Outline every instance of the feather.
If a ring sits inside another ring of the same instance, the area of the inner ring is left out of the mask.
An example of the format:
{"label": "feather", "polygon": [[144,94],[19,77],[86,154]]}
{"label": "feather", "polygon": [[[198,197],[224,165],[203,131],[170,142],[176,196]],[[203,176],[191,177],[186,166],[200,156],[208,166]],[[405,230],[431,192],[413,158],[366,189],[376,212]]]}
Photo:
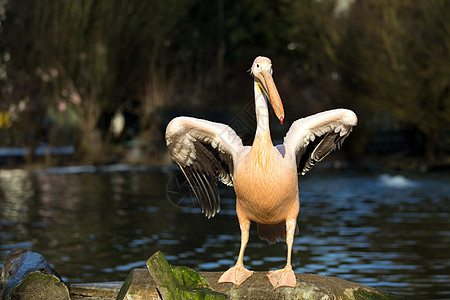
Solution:
{"label": "feather", "polygon": [[357,123],[357,117],[352,111],[345,109],[335,109],[316,114],[308,117],[297,120],[293,123],[285,137],[283,144],[287,150],[296,157],[298,173],[303,175],[332,151],[341,147],[344,140],[350,133],[352,129]]}
{"label": "feather", "polygon": [[180,167],[188,181],[191,187],[203,213],[209,218],[214,216],[220,209],[220,200],[217,187],[217,183],[218,179],[226,185],[233,185],[233,180],[234,162],[238,154],[242,151],[243,147],[242,141],[232,129],[226,125],[199,119],[187,117],[179,117],[172,120],[167,127],[166,132],[166,142],[170,154],[173,159]]}

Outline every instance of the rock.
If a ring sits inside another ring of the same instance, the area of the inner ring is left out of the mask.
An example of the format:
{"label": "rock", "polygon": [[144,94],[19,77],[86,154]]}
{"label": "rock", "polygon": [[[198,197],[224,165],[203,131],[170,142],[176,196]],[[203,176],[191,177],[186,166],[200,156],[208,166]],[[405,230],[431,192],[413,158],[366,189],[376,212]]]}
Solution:
{"label": "rock", "polygon": [[[295,289],[284,287],[279,288],[274,291],[265,274],[268,272],[256,272],[237,289],[230,283],[216,284],[223,272],[201,272],[200,274],[206,279],[214,290],[224,293],[231,299],[258,299],[262,298],[266,300],[275,299],[362,299],[366,300],[371,299],[403,299],[402,297],[380,290],[337,278],[310,274],[296,274],[297,282],[297,286]],[[120,294],[117,299],[124,299],[145,300],[162,299],[158,292],[157,285],[147,269],[133,269],[122,286],[118,283],[109,283],[105,288],[105,283],[71,284],[72,300],[79,299],[87,300],[88,299],[102,299],[106,300],[115,299],[118,294]],[[105,292],[106,288],[109,296]]]}
{"label": "rock", "polygon": [[[157,295],[163,299],[199,299],[212,300],[227,299],[226,295],[213,290],[207,280],[203,276],[192,269],[184,266],[178,267],[170,266],[162,253],[158,251],[147,261],[147,267],[152,276],[153,280],[156,284]],[[154,288],[150,284],[146,284],[140,288],[132,288],[133,279],[129,276],[120,291],[117,299],[127,299],[138,296],[138,294],[145,294],[149,295],[148,290]],[[140,299],[155,299],[150,297]],[[133,274],[133,277],[137,275]]]}
{"label": "rock", "polygon": [[[133,269],[130,273],[121,287],[120,290],[117,290],[117,297],[113,298],[119,300],[125,299],[148,300],[154,300],[161,299],[157,291],[157,287],[155,282],[152,278],[147,269]],[[86,294],[80,294],[84,296]]]}
{"label": "rock", "polygon": [[69,292],[67,287],[55,270],[51,267],[43,256],[37,253],[21,248],[12,250],[5,259],[1,277],[4,287],[1,294],[2,298],[6,300],[13,299],[70,299]]}
{"label": "rock", "polygon": [[[120,289],[124,284],[124,282],[119,281],[115,282],[111,282],[89,283],[75,283],[70,285],[71,300],[82,299],[87,300],[85,299],[105,300],[116,299]],[[136,297],[132,297],[129,299],[146,299],[142,297],[146,294],[144,289],[143,292]],[[135,272],[133,269],[130,274]],[[136,281],[136,279],[133,280]]]}
{"label": "rock", "polygon": [[[215,291],[212,295],[219,297],[225,296],[230,299],[351,299],[403,299],[402,297],[380,290],[338,278],[309,274],[296,274],[297,288],[281,287],[274,290],[267,277],[265,272],[256,272],[237,289],[232,283],[216,283],[223,272],[204,272],[198,273],[189,268],[183,267],[171,267],[160,252],[158,252],[148,260],[147,265],[152,276],[144,269],[134,269],[130,274],[121,289],[118,299],[199,299],[197,298],[189,298],[185,292],[185,287],[197,287]],[[187,272],[186,277],[182,272]],[[211,299],[206,297],[201,299]]]}

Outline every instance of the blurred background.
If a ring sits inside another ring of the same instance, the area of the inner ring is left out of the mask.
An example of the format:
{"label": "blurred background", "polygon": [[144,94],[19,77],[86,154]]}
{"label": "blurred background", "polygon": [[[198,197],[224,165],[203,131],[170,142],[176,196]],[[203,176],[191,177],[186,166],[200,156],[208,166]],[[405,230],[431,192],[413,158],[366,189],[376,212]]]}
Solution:
{"label": "blurred background", "polygon": [[0,130],[1,162],[5,164],[19,158],[27,163],[38,162],[54,165],[81,162],[108,163],[131,160],[160,161],[166,154],[163,135],[165,126],[174,115],[187,114],[229,123],[241,112],[253,113],[253,94],[252,79],[248,71],[255,57],[262,54],[272,59],[275,72],[274,77],[286,109],[286,125],[273,130],[283,133],[295,119],[320,111],[340,107],[351,108],[359,117],[359,124],[345,148],[348,157],[356,160],[369,153],[385,157],[394,153],[395,160],[406,158],[408,166],[420,160],[421,167],[440,167],[444,162],[449,163],[450,79],[450,10],[448,1],[358,1],[354,0],[292,1],[212,1],[192,0],[127,2],[123,1],[16,1],[0,0]]}
{"label": "blurred background", "polygon": [[[226,270],[236,259],[240,239],[232,189],[220,186],[221,212],[211,221],[202,216],[183,178],[168,156],[164,138],[165,127],[172,118],[179,115],[195,116],[228,124],[239,133],[245,144],[251,144],[255,128],[253,80],[248,71],[256,56],[263,55],[272,58],[275,79],[286,113],[284,126],[271,121],[273,142],[281,142],[291,123],[299,118],[325,110],[342,107],[354,110],[360,119],[358,125],[339,151],[332,154],[301,179],[300,235],[295,239],[293,268],[298,272],[335,276],[392,291],[408,297],[428,299],[450,299],[450,198],[448,165],[450,161],[450,0],[413,1],[317,0],[210,1],[203,0],[130,1],[112,0],[68,0],[52,1],[0,0],[0,264],[11,249],[23,247],[42,253],[67,282],[111,281],[124,280],[131,269],[145,266],[145,260],[160,249],[173,265],[189,265],[199,270]],[[250,269],[263,270],[283,267],[285,260],[285,244],[267,247],[252,229],[245,260]]]}

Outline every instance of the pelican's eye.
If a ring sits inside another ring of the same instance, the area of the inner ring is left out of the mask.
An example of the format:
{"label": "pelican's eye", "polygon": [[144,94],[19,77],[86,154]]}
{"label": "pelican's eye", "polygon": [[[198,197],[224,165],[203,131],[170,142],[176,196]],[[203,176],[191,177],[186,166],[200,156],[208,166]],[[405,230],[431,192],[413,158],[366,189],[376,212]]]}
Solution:
{"label": "pelican's eye", "polygon": [[260,67],[260,65],[258,64],[256,64],[256,68],[259,69]]}

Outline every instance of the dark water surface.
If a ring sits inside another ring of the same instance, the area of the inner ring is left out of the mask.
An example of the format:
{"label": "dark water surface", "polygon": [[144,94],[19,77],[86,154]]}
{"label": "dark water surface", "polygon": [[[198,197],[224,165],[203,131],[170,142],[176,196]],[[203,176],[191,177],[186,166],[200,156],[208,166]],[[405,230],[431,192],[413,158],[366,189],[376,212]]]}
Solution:
{"label": "dark water surface", "polygon": [[[198,270],[225,270],[234,264],[239,250],[240,232],[234,209],[234,194],[232,189],[221,188],[221,213],[208,221],[186,197],[185,191],[176,189],[175,169],[154,170],[121,166],[112,166],[97,170],[93,167],[56,169],[32,173],[19,170],[0,170],[0,258],[1,262],[11,249],[22,247],[41,253],[68,282],[123,281],[131,269],[145,266],[145,262],[156,250],[162,250],[171,264],[191,266]],[[391,291],[407,297],[427,299],[450,299],[450,175],[446,173],[393,175],[383,174],[362,174],[314,170],[300,180],[301,210],[299,219],[300,233],[293,243],[293,266],[296,272],[330,275]],[[252,270],[265,270],[284,267],[287,248],[283,242],[270,246],[258,238],[253,225],[244,263]]]}

